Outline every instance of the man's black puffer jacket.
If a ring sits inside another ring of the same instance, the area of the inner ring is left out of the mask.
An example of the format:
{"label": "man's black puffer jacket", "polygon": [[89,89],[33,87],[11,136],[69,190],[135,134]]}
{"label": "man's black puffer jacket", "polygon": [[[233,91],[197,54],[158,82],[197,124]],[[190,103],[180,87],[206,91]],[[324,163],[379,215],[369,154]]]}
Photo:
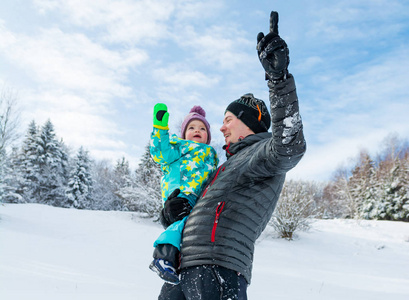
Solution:
{"label": "man's black puffer jacket", "polygon": [[236,271],[242,274],[250,284],[254,249],[255,242],[265,228],[271,217],[278,200],[285,178],[285,174],[299,162],[305,152],[306,146],[302,130],[302,123],[299,115],[298,104],[294,80],[291,74],[286,81],[278,83],[269,82],[272,119],[272,133],[262,133],[251,135],[242,140],[229,146],[226,150],[228,158],[213,175],[208,185],[194,207],[187,221],[183,235],[181,254],[181,268],[210,264],[219,265]]}

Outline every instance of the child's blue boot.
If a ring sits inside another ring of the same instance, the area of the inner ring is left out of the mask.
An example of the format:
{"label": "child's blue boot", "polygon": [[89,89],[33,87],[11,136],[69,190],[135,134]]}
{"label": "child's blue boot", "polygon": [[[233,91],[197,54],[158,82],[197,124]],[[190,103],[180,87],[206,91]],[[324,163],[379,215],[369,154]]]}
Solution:
{"label": "child's blue boot", "polygon": [[157,258],[152,261],[152,262],[149,266],[150,269],[155,272],[165,281],[171,284],[176,285],[180,283],[179,279],[179,275],[177,273],[175,268],[171,265],[169,261],[163,259]]}

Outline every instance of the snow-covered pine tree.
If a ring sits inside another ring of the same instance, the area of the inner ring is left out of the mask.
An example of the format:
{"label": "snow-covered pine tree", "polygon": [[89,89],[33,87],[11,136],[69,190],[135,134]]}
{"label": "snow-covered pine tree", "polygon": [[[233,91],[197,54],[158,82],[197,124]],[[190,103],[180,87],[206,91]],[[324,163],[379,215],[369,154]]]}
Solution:
{"label": "snow-covered pine tree", "polygon": [[158,216],[162,207],[162,200],[160,183],[162,175],[162,173],[159,165],[154,162],[150,154],[150,144],[148,143],[135,173],[136,175],[136,182],[131,203],[128,205],[134,210],[144,212],[153,217]]}
{"label": "snow-covered pine tree", "polygon": [[134,178],[132,178],[130,169],[129,164],[125,157],[122,157],[117,163],[114,169],[114,174],[113,181],[115,189],[115,194],[120,200],[119,204],[121,210],[129,210],[128,204],[133,201],[132,200],[135,186],[134,182]]}
{"label": "snow-covered pine tree", "polygon": [[132,185],[131,171],[129,165],[129,163],[124,156],[120,160],[118,160],[116,165],[114,169],[114,180],[116,187],[118,191],[124,187],[128,187]]}
{"label": "snow-covered pine tree", "polygon": [[409,218],[407,218],[408,212],[405,208],[409,202],[409,197],[407,189],[405,186],[405,180],[407,183],[407,178],[404,177],[409,174],[405,173],[404,166],[401,160],[395,158],[393,162],[387,160],[380,165],[380,169],[387,168],[381,171],[382,176],[380,180],[379,198],[374,209],[373,219],[400,221],[409,221]]}
{"label": "snow-covered pine tree", "polygon": [[[353,218],[359,218],[367,215],[373,204],[374,198],[376,194],[376,175],[375,164],[366,150],[362,150],[358,156],[357,161],[351,172],[341,167],[335,171],[332,182],[328,183],[324,190],[325,198],[332,200],[330,202],[334,207],[338,207],[336,217]],[[329,207],[330,210],[334,209]]]}
{"label": "snow-covered pine tree", "polygon": [[403,217],[405,221],[409,221],[409,147],[407,147],[405,153],[403,157],[402,166],[402,174],[403,178],[402,183],[403,184],[406,196],[405,195],[406,200],[402,207],[403,211]]}
{"label": "snow-covered pine tree", "polygon": [[362,195],[363,199],[359,208],[359,217],[366,219],[374,219],[376,214],[377,203],[379,202],[379,192],[381,188],[379,183],[377,179],[376,169],[373,164],[369,170],[368,177],[368,181]]}
{"label": "snow-covered pine tree", "polygon": [[40,135],[37,139],[38,153],[39,175],[38,177],[39,185],[35,194],[37,202],[57,206],[61,206],[64,204],[66,183],[68,177],[67,168],[68,163],[67,160],[68,155],[65,152],[62,141],[57,140],[53,125],[49,119],[41,129]]}
{"label": "snow-covered pine tree", "polygon": [[33,119],[30,123],[27,130],[21,151],[20,160],[20,168],[22,172],[22,177],[25,179],[22,183],[21,189],[23,190],[23,196],[26,202],[39,202],[39,199],[37,197],[40,183],[39,179],[40,173],[39,157],[38,148],[39,128]]}
{"label": "snow-covered pine tree", "polygon": [[81,209],[89,209],[93,208],[91,195],[92,195],[93,182],[91,172],[91,160],[88,151],[81,146],[77,153],[75,158],[73,162],[72,168],[69,176],[68,185],[66,189],[67,204],[69,207],[73,207]]}
{"label": "snow-covered pine tree", "polygon": [[17,148],[13,148],[10,155],[2,155],[0,150],[0,200],[9,203],[24,203],[23,192],[22,188],[24,185],[25,180],[24,180],[20,166],[20,160]]}
{"label": "snow-covered pine tree", "polygon": [[111,163],[106,160],[102,160],[100,161],[94,161],[92,168],[92,177],[94,181],[93,186],[93,191],[92,195],[93,203],[93,209],[102,210],[123,210],[122,199],[115,194],[116,190],[114,175],[114,171],[112,169]]}
{"label": "snow-covered pine tree", "polygon": [[160,198],[161,196],[160,181],[161,183],[162,173],[161,168],[159,164],[155,163],[150,154],[150,146],[149,144],[145,146],[145,151],[141,159],[136,171],[137,177],[139,182],[145,186],[147,186],[151,189],[153,194],[156,198]]}
{"label": "snow-covered pine tree", "polygon": [[357,163],[352,171],[352,175],[349,179],[348,185],[351,193],[351,200],[348,204],[349,216],[352,218],[357,218],[362,217],[364,206],[369,208],[372,204],[374,197],[375,172],[375,168],[374,163],[367,151],[362,150],[359,155]]}
{"label": "snow-covered pine tree", "polygon": [[5,200],[7,184],[6,183],[5,177],[8,171],[6,164],[7,159],[6,157],[5,150],[1,148],[0,149],[0,203],[4,202]]}
{"label": "snow-covered pine tree", "polygon": [[409,178],[409,174],[406,166],[405,159],[406,154],[409,150],[401,140],[395,135],[389,135],[384,141],[384,148],[383,155],[380,155],[378,167],[376,171],[376,182],[373,186],[375,191],[372,196],[372,206],[366,207],[367,213],[365,217],[373,219],[401,221],[409,221],[407,208],[409,200],[408,189],[407,189]]}

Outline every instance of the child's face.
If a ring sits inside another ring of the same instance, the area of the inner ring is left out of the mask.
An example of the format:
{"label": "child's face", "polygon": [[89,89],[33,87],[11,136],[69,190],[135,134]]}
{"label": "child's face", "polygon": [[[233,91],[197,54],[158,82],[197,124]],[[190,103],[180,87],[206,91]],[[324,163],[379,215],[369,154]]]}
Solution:
{"label": "child's face", "polygon": [[208,135],[206,127],[202,121],[198,120],[193,120],[186,126],[185,139],[188,140],[195,141],[201,143],[206,143],[208,138]]}

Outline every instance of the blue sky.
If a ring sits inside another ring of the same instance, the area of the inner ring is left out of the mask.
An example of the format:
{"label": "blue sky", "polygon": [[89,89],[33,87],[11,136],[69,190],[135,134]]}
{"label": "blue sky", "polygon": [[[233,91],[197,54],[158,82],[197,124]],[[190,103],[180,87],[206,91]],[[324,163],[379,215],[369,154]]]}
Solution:
{"label": "blue sky", "polygon": [[154,104],[161,101],[169,105],[171,130],[176,133],[183,118],[193,105],[201,105],[206,111],[211,126],[214,145],[221,146],[224,139],[219,131],[226,106],[232,101],[249,92],[268,102],[268,90],[255,48],[257,33],[268,31],[270,10],[277,10],[280,16],[279,31],[290,48],[290,71],[295,77],[308,147],[307,153],[299,165],[289,173],[289,178],[311,180],[327,180],[340,165],[348,163],[363,148],[375,153],[388,134],[397,134],[405,140],[409,136],[409,2],[392,0],[288,1],[236,1],[144,0],[140,1],[76,0],[2,0],[0,6],[0,87],[12,88],[17,94],[22,113],[22,131],[26,130],[29,122],[34,119],[40,126],[49,118],[55,126],[56,132],[74,152],[82,145],[97,159],[108,159],[114,162],[124,155],[135,167],[148,142],[152,124],[151,116]]}

